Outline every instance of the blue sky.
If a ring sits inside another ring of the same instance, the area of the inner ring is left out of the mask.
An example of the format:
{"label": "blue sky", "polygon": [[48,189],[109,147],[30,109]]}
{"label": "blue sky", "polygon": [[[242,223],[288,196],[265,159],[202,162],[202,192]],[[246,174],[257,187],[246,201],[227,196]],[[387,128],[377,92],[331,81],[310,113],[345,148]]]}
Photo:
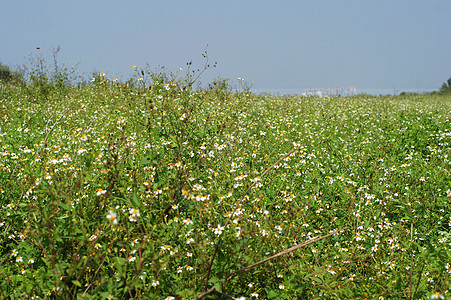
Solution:
{"label": "blue sky", "polygon": [[40,53],[51,61],[52,49],[60,45],[59,61],[70,66],[77,64],[80,72],[102,71],[111,77],[127,79],[131,74],[131,65],[143,67],[148,64],[153,68],[164,66],[173,71],[185,66],[188,61],[200,68],[204,63],[202,55],[207,44],[210,62],[219,62],[217,67],[206,72],[200,79],[206,83],[216,77],[229,78],[233,81],[242,76],[257,89],[291,89],[311,87],[326,87],[355,86],[362,88],[437,88],[451,76],[451,0],[323,0],[271,1],[235,0],[221,1],[207,0],[153,1],[79,0],[75,1],[55,0],[0,0],[0,61],[11,66],[25,63],[28,56]]}

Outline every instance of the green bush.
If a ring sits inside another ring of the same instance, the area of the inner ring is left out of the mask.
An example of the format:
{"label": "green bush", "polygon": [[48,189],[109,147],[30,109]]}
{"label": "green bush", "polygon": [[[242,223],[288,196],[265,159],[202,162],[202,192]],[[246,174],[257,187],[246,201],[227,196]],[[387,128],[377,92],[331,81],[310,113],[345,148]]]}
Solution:
{"label": "green bush", "polygon": [[14,73],[13,72],[10,68],[10,67],[1,63],[0,64],[0,81],[7,82],[8,82],[12,81],[14,77]]}
{"label": "green bush", "polygon": [[451,93],[451,77],[446,81],[448,82],[444,82],[441,87],[439,92],[443,94],[444,93]]}

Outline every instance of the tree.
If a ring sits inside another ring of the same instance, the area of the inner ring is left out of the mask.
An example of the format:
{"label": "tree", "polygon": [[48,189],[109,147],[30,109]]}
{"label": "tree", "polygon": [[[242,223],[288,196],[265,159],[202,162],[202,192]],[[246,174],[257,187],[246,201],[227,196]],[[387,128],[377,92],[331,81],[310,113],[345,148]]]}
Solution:
{"label": "tree", "polygon": [[444,82],[441,87],[439,92],[442,93],[451,93],[451,77],[446,81],[448,82]]}

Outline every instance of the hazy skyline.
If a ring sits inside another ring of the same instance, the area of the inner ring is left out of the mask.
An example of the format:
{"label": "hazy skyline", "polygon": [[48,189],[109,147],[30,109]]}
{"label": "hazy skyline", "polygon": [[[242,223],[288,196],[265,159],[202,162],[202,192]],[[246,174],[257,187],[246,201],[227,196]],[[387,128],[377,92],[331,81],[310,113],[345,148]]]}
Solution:
{"label": "hazy skyline", "polygon": [[437,88],[451,76],[451,0],[394,0],[365,1],[361,0],[273,1],[140,1],[78,1],[44,0],[36,1],[0,0],[0,62],[12,66],[23,64],[28,56],[40,53],[51,61],[52,49],[60,46],[59,62],[69,66],[78,64],[78,72],[105,72],[109,77],[130,78],[133,64],[143,68],[148,64],[153,68],[163,66],[174,72],[191,60],[196,68],[204,66],[202,55],[207,44],[210,63],[218,62],[217,68],[207,71],[200,79],[206,83],[217,77],[230,78],[233,83],[240,76],[257,89],[294,89],[310,87],[356,86],[363,89],[402,88]]}

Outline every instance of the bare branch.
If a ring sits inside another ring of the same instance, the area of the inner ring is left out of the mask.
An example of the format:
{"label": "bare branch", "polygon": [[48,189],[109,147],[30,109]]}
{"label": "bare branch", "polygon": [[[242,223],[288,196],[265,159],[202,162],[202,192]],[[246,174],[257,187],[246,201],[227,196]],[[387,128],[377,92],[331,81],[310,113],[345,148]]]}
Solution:
{"label": "bare branch", "polygon": [[[322,236],[318,236],[304,242],[282,251],[276,254],[258,262],[251,265],[238,270],[228,275],[225,281],[227,282],[238,275],[242,274],[255,267],[265,263],[278,257],[285,255],[298,249],[328,237],[332,235],[338,234],[350,228],[347,226],[339,230],[335,230],[327,235]],[[211,287],[210,289],[206,290],[201,294],[193,299],[201,299],[207,295],[215,291],[215,287]]]}
{"label": "bare branch", "polygon": [[[215,257],[220,245],[223,233],[223,231],[219,236],[215,249],[210,262],[209,266],[205,283],[205,289],[206,291],[208,287],[208,283],[210,276],[211,270],[213,263]],[[256,185],[257,181],[255,181],[247,190],[235,206],[232,212],[226,222],[224,226],[225,229],[233,216],[243,200],[244,200],[246,195],[250,192],[252,188]],[[262,178],[276,165],[281,161],[287,157],[299,148],[300,147],[295,147],[295,148],[285,155],[264,171],[260,177],[261,178]]]}

